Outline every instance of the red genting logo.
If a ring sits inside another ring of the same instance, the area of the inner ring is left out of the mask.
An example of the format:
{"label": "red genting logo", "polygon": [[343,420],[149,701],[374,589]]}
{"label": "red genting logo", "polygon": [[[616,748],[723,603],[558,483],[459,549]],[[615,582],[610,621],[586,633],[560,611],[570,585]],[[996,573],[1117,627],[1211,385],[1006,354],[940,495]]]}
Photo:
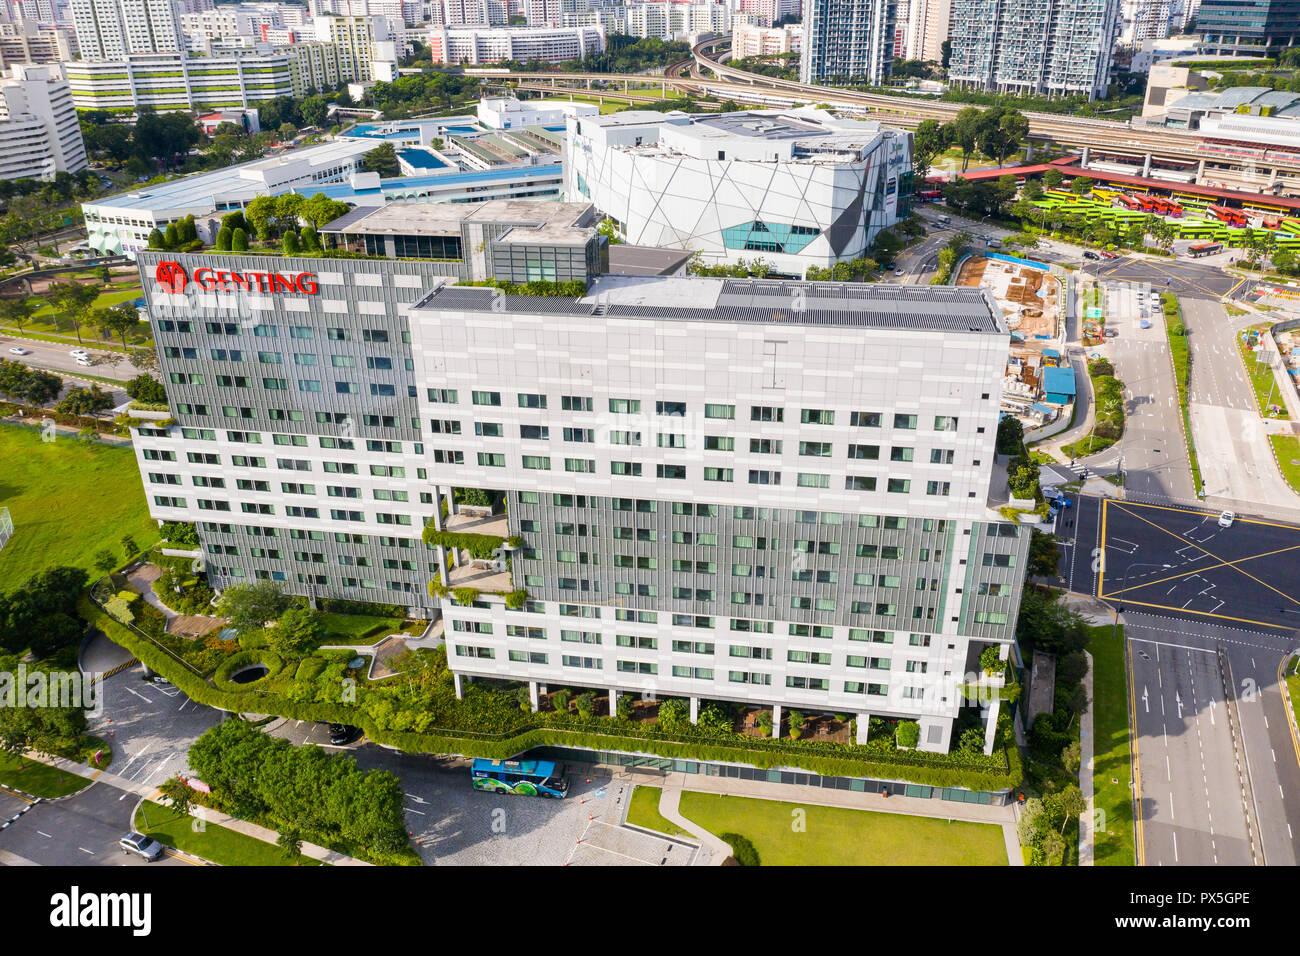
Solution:
{"label": "red genting logo", "polygon": [[188,280],[187,274],[182,266],[174,261],[160,261],[157,265],[155,275],[157,283],[167,291],[177,294],[183,293]]}

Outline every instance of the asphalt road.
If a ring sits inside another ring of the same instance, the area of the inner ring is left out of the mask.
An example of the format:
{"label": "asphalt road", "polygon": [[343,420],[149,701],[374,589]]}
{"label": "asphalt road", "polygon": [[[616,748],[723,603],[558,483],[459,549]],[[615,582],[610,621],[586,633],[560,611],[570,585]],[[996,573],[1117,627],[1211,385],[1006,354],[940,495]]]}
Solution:
{"label": "asphalt road", "polygon": [[[0,334],[0,358],[21,362],[28,365],[74,376],[85,374],[126,382],[137,373],[122,353],[117,353],[87,349],[94,364],[89,367],[79,365],[69,352],[78,346],[60,344],[20,338],[16,336]],[[15,346],[24,349],[28,354],[18,355],[9,351]]]}
{"label": "asphalt road", "polygon": [[1076,504],[1059,517],[1057,531],[1064,543],[1061,570],[1071,590],[1096,594],[1122,611],[1131,664],[1130,706],[1139,771],[1141,852],[1146,865],[1243,864],[1295,865],[1300,855],[1300,743],[1293,738],[1287,700],[1281,689],[1280,668],[1288,653],[1300,647],[1300,565],[1290,555],[1300,553],[1300,526],[1238,518],[1231,528],[1220,528],[1214,511],[1074,496]]}
{"label": "asphalt road", "polygon": [[1155,260],[1126,256],[1122,256],[1116,259],[1085,263],[1080,271],[1108,282],[1125,282],[1155,285],[1159,291],[1172,292],[1180,297],[1196,297],[1217,299],[1229,293],[1241,280],[1224,272],[1219,266],[1200,261],[1176,258]]}
{"label": "asphalt road", "polygon": [[[1106,352],[1123,387],[1126,420],[1124,436],[1116,445],[1086,461],[1108,473],[1123,468],[1127,496],[1153,501],[1194,499],[1193,482],[1183,442],[1176,386],[1161,314],[1150,306],[1150,284],[1106,286],[1106,326],[1119,334],[1107,340]],[[1144,317],[1151,327],[1141,329]],[[1089,356],[1099,350],[1087,349]]]}
{"label": "asphalt road", "polygon": [[22,865],[22,861],[48,866],[183,866],[197,865],[175,856],[165,855],[152,864],[117,847],[117,841],[131,829],[132,814],[140,798],[100,782],[68,798],[37,803],[8,828],[0,832],[0,865]]}
{"label": "asphalt road", "polygon": [[1207,299],[1182,299],[1183,315],[1192,357],[1189,404],[1192,432],[1205,486],[1207,504],[1219,509],[1272,514],[1288,517],[1298,514],[1293,493],[1281,477],[1238,352],[1233,323],[1221,304]]}

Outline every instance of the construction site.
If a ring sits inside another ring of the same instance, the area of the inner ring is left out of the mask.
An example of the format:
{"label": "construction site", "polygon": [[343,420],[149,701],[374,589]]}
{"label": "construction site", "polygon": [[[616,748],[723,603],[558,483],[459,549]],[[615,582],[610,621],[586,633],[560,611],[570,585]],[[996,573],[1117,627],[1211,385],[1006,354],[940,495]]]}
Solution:
{"label": "construction site", "polygon": [[1040,426],[1055,419],[1058,413],[1046,386],[1045,370],[1061,364],[1060,338],[1063,299],[1061,281],[1044,268],[1008,258],[991,258],[972,256],[963,263],[957,278],[957,286],[982,287],[993,295],[1003,314],[1012,338],[1003,385],[1002,408],[1022,418],[1027,428]]}

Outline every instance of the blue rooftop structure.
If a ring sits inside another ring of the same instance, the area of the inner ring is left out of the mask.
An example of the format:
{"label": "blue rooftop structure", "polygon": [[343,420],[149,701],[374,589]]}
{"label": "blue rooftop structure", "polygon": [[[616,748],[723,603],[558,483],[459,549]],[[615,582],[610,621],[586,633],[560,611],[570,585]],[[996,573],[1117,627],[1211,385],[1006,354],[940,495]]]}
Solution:
{"label": "blue rooftop structure", "polygon": [[[333,199],[366,205],[378,205],[391,200],[436,200],[448,193],[453,201],[471,201],[456,195],[472,187],[496,184],[501,187],[499,192],[488,190],[474,194],[473,202],[524,195],[511,191],[511,184],[516,183],[533,198],[556,198],[562,189],[563,167],[559,162],[550,164],[505,166],[488,170],[461,171],[450,168],[424,175],[406,176],[380,180],[378,186],[354,186],[348,182],[312,187],[311,193],[321,192]],[[546,190],[549,183],[554,183],[554,196],[536,190]],[[361,201],[361,197],[372,197],[370,202]]]}
{"label": "blue rooftop structure", "polygon": [[1051,367],[1044,369],[1044,383],[1045,401],[1052,404],[1064,405],[1073,402],[1076,394],[1074,368],[1068,367]]}

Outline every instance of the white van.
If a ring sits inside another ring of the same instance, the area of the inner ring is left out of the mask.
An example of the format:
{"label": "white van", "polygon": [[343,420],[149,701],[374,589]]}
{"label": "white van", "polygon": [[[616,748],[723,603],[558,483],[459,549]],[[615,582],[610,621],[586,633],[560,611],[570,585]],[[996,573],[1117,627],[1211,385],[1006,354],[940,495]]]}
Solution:
{"label": "white van", "polygon": [[941,215],[936,218],[939,223],[947,224],[951,222],[951,217],[947,215]]}

